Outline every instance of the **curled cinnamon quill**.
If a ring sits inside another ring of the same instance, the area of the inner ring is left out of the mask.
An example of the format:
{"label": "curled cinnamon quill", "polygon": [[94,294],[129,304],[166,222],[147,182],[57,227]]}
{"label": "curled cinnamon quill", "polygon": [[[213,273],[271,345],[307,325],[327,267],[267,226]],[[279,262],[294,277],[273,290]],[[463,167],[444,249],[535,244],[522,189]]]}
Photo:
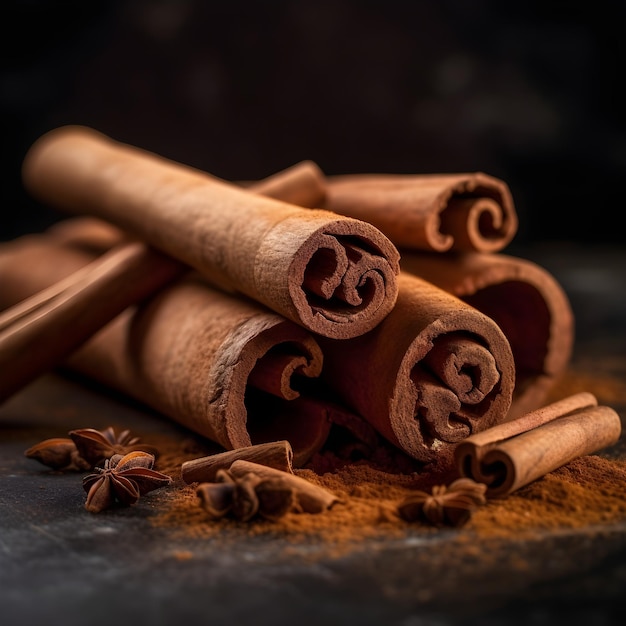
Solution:
{"label": "curled cinnamon quill", "polygon": [[621,423],[619,415],[611,407],[597,406],[597,399],[591,393],[583,392],[565,398],[519,417],[505,422],[467,438],[459,444],[455,451],[456,464],[461,475],[487,485],[487,497],[499,497],[504,496],[562,466],[579,456],[596,452],[616,442],[621,434]]}
{"label": "curled cinnamon quill", "polygon": [[517,231],[518,221],[509,187],[504,181],[480,172],[473,173],[404,175],[388,174],[357,174],[326,177],[326,208],[337,213],[370,222],[382,231],[400,248],[437,251],[476,251],[493,252],[503,249],[511,240]]}
{"label": "curled cinnamon quill", "polygon": [[399,270],[399,254],[389,239],[371,224],[319,209],[307,209],[253,193],[194,169],[111,139],[89,128],[71,126],[57,129],[44,135],[31,147],[22,165],[25,187],[38,199],[61,210],[77,213],[87,212],[110,222],[192,267],[218,286],[245,294],[287,318],[321,335],[336,338],[354,337],[375,327],[393,307],[397,294],[396,276]]}
{"label": "curled cinnamon quill", "polygon": [[425,462],[451,463],[454,445],[471,434],[488,428],[502,421],[510,408],[515,380],[514,361],[507,338],[493,320],[441,289],[415,276],[402,272],[399,278],[399,295],[395,308],[377,328],[363,336],[342,342],[320,340],[325,360],[323,376],[350,408],[371,423],[378,432],[415,459]]}
{"label": "curled cinnamon quill", "polygon": [[516,380],[512,404],[507,418],[517,417],[542,406],[548,393],[565,370],[570,360],[574,342],[574,317],[566,293],[549,272],[531,261],[503,254],[472,253],[448,255],[404,251],[402,257],[402,269],[425,279],[466,302],[494,320],[503,331],[509,341],[515,362]]}

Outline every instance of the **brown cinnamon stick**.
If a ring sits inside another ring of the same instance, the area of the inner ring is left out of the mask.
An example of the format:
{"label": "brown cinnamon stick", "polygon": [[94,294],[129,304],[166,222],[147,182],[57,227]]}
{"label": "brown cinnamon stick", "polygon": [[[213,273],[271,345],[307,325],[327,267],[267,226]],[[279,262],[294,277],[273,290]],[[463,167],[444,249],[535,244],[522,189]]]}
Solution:
{"label": "brown cinnamon stick", "polygon": [[320,513],[332,507],[339,499],[335,494],[320,486],[297,475],[284,472],[277,469],[244,460],[235,460],[228,470],[235,478],[240,478],[250,473],[255,474],[261,479],[278,478],[283,479],[287,485],[294,490],[299,508],[306,513]]}
{"label": "brown cinnamon stick", "polygon": [[181,467],[181,476],[186,483],[201,482],[213,482],[219,470],[228,470],[236,460],[244,460],[274,468],[283,472],[293,473],[293,451],[290,443],[286,440],[269,442],[235,449],[202,457],[184,462]]}
{"label": "brown cinnamon stick", "polygon": [[459,443],[455,451],[456,465],[461,475],[487,485],[487,496],[492,497],[502,497],[583,455],[594,453],[616,442],[621,434],[621,423],[619,415],[611,407],[597,406],[597,400],[591,393],[579,393],[543,407],[474,435]]}
{"label": "brown cinnamon stick", "polygon": [[474,173],[406,175],[386,174],[358,174],[326,177],[326,208],[339,214],[367,221],[376,226],[401,248],[443,252],[452,250],[493,252],[501,250],[510,242],[517,231],[518,221],[510,189],[504,181],[480,172]]}
{"label": "brown cinnamon stick", "polygon": [[414,458],[424,462],[451,463],[454,445],[471,434],[490,427],[502,421],[510,408],[515,379],[513,356],[507,339],[495,322],[477,310],[437,287],[415,276],[402,272],[399,278],[399,296],[393,311],[372,331],[363,336],[342,342],[320,340],[325,360],[323,378],[335,389],[347,406],[370,422],[379,433]]}
{"label": "brown cinnamon stick", "polygon": [[[322,365],[322,353],[314,338],[306,330],[246,298],[226,294],[211,287],[197,275],[190,273],[137,306],[126,310],[92,337],[65,361],[65,365],[93,379],[132,396],[227,449],[244,447],[263,442],[285,439],[291,443],[294,453],[293,464],[299,466],[320,449],[329,434],[333,409],[301,389],[307,380],[319,377]],[[0,305],[10,305],[77,270],[93,258],[80,251],[58,245],[50,235],[28,237],[3,246],[0,255],[0,273],[4,280]],[[254,370],[268,368],[267,375]]]}
{"label": "brown cinnamon stick", "polygon": [[184,266],[155,250],[137,242],[120,245],[64,280],[28,298],[0,315],[0,402],[5,400],[35,378],[58,363],[130,304],[138,302],[182,273]]}
{"label": "brown cinnamon stick", "polygon": [[[0,315],[0,370],[4,372],[0,384],[0,403],[41,374],[55,365],[79,346],[90,336],[128,306],[135,304],[189,269],[174,259],[138,242],[129,242],[125,232],[96,218],[76,218],[76,222],[66,220],[49,229],[59,240],[80,242],[81,247],[97,253],[108,252],[100,259],[96,259],[73,274],[35,294]],[[323,192],[319,170],[310,162],[303,162],[251,185],[251,191],[276,197],[285,196],[292,198],[297,194],[301,202],[317,202]]]}
{"label": "brown cinnamon stick", "polygon": [[398,252],[388,239],[371,224],[318,209],[308,209],[256,194],[196,170],[113,140],[95,131],[82,127],[64,127],[45,134],[31,147],[23,163],[23,177],[26,188],[37,198],[60,209],[76,213],[89,213],[106,220],[194,268],[220,287],[237,290],[320,335],[338,338],[356,337],[377,325],[393,307],[397,294]]}
{"label": "brown cinnamon stick", "polygon": [[574,316],[565,291],[547,270],[530,261],[504,254],[469,253],[452,256],[432,253],[402,252],[402,269],[429,281],[473,306],[495,321],[509,340],[515,362],[516,381],[512,405],[507,418],[518,417],[543,405],[549,392],[565,371],[571,357],[574,343]]}

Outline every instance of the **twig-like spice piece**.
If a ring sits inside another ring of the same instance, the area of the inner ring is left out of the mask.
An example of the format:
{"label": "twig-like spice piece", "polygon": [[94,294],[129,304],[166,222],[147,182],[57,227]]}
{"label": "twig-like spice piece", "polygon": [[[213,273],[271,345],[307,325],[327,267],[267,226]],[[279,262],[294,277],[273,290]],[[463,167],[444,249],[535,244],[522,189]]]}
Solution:
{"label": "twig-like spice piece", "polygon": [[182,479],[189,484],[195,482],[211,482],[215,480],[217,473],[220,469],[228,469],[234,461],[241,459],[267,466],[289,473],[293,473],[292,463],[293,455],[291,444],[286,440],[282,440],[238,448],[220,453],[214,454],[184,462],[181,467]]}
{"label": "twig-like spice piece", "polygon": [[597,400],[592,394],[584,392],[573,395],[467,438],[458,445],[455,451],[456,464],[460,474],[487,485],[487,497],[504,496],[581,456],[593,453],[617,442],[621,434],[621,423],[619,415],[611,407],[597,406]]}
{"label": "twig-like spice piece", "polygon": [[85,508],[92,513],[97,513],[109,508],[118,503],[124,506],[130,506],[137,502],[140,496],[171,483],[170,477],[153,469],[154,457],[147,453],[140,451],[135,451],[124,455],[116,455],[106,460],[103,468],[96,468],[98,472],[87,475],[83,479],[83,487],[87,493]]}
{"label": "twig-like spice piece", "polygon": [[307,513],[320,513],[328,509],[340,500],[336,495],[324,488],[296,475],[245,460],[237,460],[231,465],[229,472],[236,479],[251,473],[264,480],[275,479],[281,479],[294,492],[296,500],[296,510]]}
{"label": "twig-like spice piece", "polygon": [[468,522],[472,514],[477,507],[486,503],[485,493],[486,485],[475,482],[468,478],[461,478],[454,481],[449,486],[441,485],[434,486],[430,494],[421,490],[417,491],[402,502],[398,508],[399,515],[408,522],[423,521],[438,526],[448,525],[453,526],[461,526]]}

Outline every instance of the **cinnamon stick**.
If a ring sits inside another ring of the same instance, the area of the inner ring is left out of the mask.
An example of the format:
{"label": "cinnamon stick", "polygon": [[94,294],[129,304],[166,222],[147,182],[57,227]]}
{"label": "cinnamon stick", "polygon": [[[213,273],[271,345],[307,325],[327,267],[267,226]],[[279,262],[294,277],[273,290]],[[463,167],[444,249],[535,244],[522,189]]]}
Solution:
{"label": "cinnamon stick", "polygon": [[461,475],[487,485],[487,496],[492,497],[502,497],[583,455],[591,454],[617,442],[621,434],[621,423],[619,415],[611,407],[598,406],[596,397],[589,393],[583,392],[568,397],[469,437],[458,445],[455,451],[456,465]]}
{"label": "cinnamon stick", "polygon": [[228,470],[234,477],[239,478],[251,473],[263,479],[280,478],[290,487],[294,490],[298,504],[302,512],[309,513],[320,513],[332,507],[339,499],[336,495],[324,488],[300,476],[284,472],[277,469],[244,460],[235,460]]}
{"label": "cinnamon stick", "polygon": [[518,417],[543,405],[549,392],[565,371],[572,355],[574,340],[574,316],[565,291],[549,272],[533,262],[506,254],[471,253],[448,255],[402,251],[402,270],[415,274],[460,298],[494,320],[503,331],[510,343],[515,363],[516,383],[508,418]]}
{"label": "cinnamon stick", "polygon": [[290,443],[286,440],[269,442],[235,449],[202,457],[184,462],[181,467],[181,477],[188,484],[195,482],[213,482],[220,469],[228,470],[235,460],[244,460],[273,468],[288,473],[293,473],[293,451]]}
{"label": "cinnamon stick", "polygon": [[38,199],[59,209],[77,213],[88,213],[110,222],[194,268],[219,287],[240,292],[320,335],[336,338],[350,338],[366,332],[377,325],[393,307],[397,294],[396,276],[399,270],[399,254],[389,240],[371,224],[318,209],[308,209],[256,194],[194,169],[111,139],[93,130],[82,127],[63,127],[48,133],[35,142],[23,161],[24,186]]}
{"label": "cinnamon stick", "polygon": [[[322,367],[322,353],[315,339],[303,328],[248,299],[221,292],[211,287],[195,273],[190,273],[133,308],[127,309],[87,341],[64,362],[65,366],[137,399],[229,450],[269,441],[287,439],[293,447],[293,465],[298,466],[305,463],[325,442],[331,426],[333,408],[316,398],[314,391],[306,392],[307,382],[318,377]],[[4,280],[0,305],[11,305],[57,281],[88,263],[93,257],[83,252],[58,245],[50,235],[41,234],[0,247],[0,273]],[[267,368],[267,374],[256,371]]]}
{"label": "cinnamon stick", "polygon": [[[325,181],[320,169],[314,162],[306,160],[270,175],[265,179],[246,182],[246,188],[255,193],[303,207],[314,208],[322,205],[325,197]],[[48,228],[48,232],[54,235],[58,242],[81,247],[92,253],[100,253],[116,245],[128,235],[109,222],[90,216],[84,215],[58,221]]]}
{"label": "cinnamon stick", "polygon": [[381,230],[400,248],[441,252],[452,251],[473,251],[494,252],[503,249],[517,233],[518,221],[510,189],[504,181],[481,172],[474,173],[405,175],[389,174],[357,174],[326,177],[326,208],[339,214],[367,221]]}
{"label": "cinnamon stick", "polygon": [[351,410],[363,416],[383,436],[415,459],[425,462],[452,463],[454,445],[471,434],[490,427],[502,421],[510,408],[515,380],[514,361],[508,341],[495,322],[474,308],[421,278],[402,272],[399,277],[399,296],[393,311],[371,332],[343,343],[320,339],[325,361],[323,377]]}
{"label": "cinnamon stick", "polygon": [[0,314],[0,403],[38,376],[54,366],[129,305],[140,301],[181,274],[185,267],[139,242],[120,245],[65,279],[30,297]]}
{"label": "cinnamon stick", "polygon": [[[4,373],[0,383],[0,403],[63,359],[106,323],[127,307],[138,302],[180,275],[188,268],[174,259],[138,242],[129,242],[126,234],[115,227],[95,218],[77,218],[76,224],[67,219],[49,229],[59,240],[79,242],[89,251],[108,253],[59,282],[30,297],[0,315],[0,368]],[[251,189],[256,193],[293,198],[297,192],[299,202],[317,202],[324,193],[319,171],[312,162],[303,162],[251,185]]]}

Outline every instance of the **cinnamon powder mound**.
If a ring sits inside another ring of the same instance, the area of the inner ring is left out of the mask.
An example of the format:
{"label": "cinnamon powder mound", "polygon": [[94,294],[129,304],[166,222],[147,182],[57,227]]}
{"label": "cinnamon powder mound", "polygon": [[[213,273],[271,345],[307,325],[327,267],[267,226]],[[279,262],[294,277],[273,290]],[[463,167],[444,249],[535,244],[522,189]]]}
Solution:
{"label": "cinnamon powder mound", "polygon": [[[411,534],[432,534],[441,530],[424,524],[406,522],[399,517],[397,511],[398,504],[416,489],[429,490],[437,478],[426,474],[393,474],[372,467],[365,463],[349,464],[336,471],[319,475],[309,469],[296,470],[297,474],[332,491],[339,497],[339,502],[322,514],[291,513],[277,521],[258,521],[243,523],[231,519],[211,520],[200,506],[195,484],[187,485],[179,478],[181,461],[195,457],[191,454],[178,456],[172,451],[159,456],[159,469],[170,473],[174,479],[172,487],[162,494],[158,513],[153,517],[153,523],[183,537],[206,538],[221,536],[233,539],[258,535],[278,536],[289,541],[322,544],[329,548],[348,550],[365,539],[400,539]],[[518,538],[544,531],[587,528],[626,521],[626,461],[614,460],[596,455],[588,455],[577,459],[504,498],[489,500],[486,505],[478,509],[468,523],[457,532],[474,534],[483,537]]]}
{"label": "cinnamon powder mound", "polygon": [[[289,513],[278,521],[256,521],[245,523],[226,518],[215,521],[208,518],[195,492],[196,484],[187,485],[182,479],[180,469],[183,462],[213,452],[194,438],[181,442],[163,436],[163,441],[150,441],[160,449],[157,469],[173,477],[172,485],[158,494],[159,508],[152,518],[153,524],[183,538],[207,539],[217,537],[223,541],[254,537],[279,538],[292,544],[315,546],[318,553],[336,556],[361,548],[363,540],[400,540],[412,537],[432,537],[445,531],[434,526],[401,520],[397,512],[398,504],[416,489],[428,491],[436,484],[448,484],[457,476],[448,476],[412,464],[404,457],[389,449],[368,460],[338,463],[331,454],[319,456],[305,469],[294,470],[298,475],[324,487],[339,497],[339,502],[322,514]],[[450,539],[471,547],[474,539],[520,540],[548,533],[575,530],[586,534],[600,532],[603,528],[626,521],[626,460],[600,453],[580,457],[505,497],[488,500],[486,505],[478,508],[465,526],[454,530]],[[584,390],[596,393],[600,402],[619,404],[624,398],[623,383],[605,376],[597,377],[571,369],[551,393],[555,399]]]}

